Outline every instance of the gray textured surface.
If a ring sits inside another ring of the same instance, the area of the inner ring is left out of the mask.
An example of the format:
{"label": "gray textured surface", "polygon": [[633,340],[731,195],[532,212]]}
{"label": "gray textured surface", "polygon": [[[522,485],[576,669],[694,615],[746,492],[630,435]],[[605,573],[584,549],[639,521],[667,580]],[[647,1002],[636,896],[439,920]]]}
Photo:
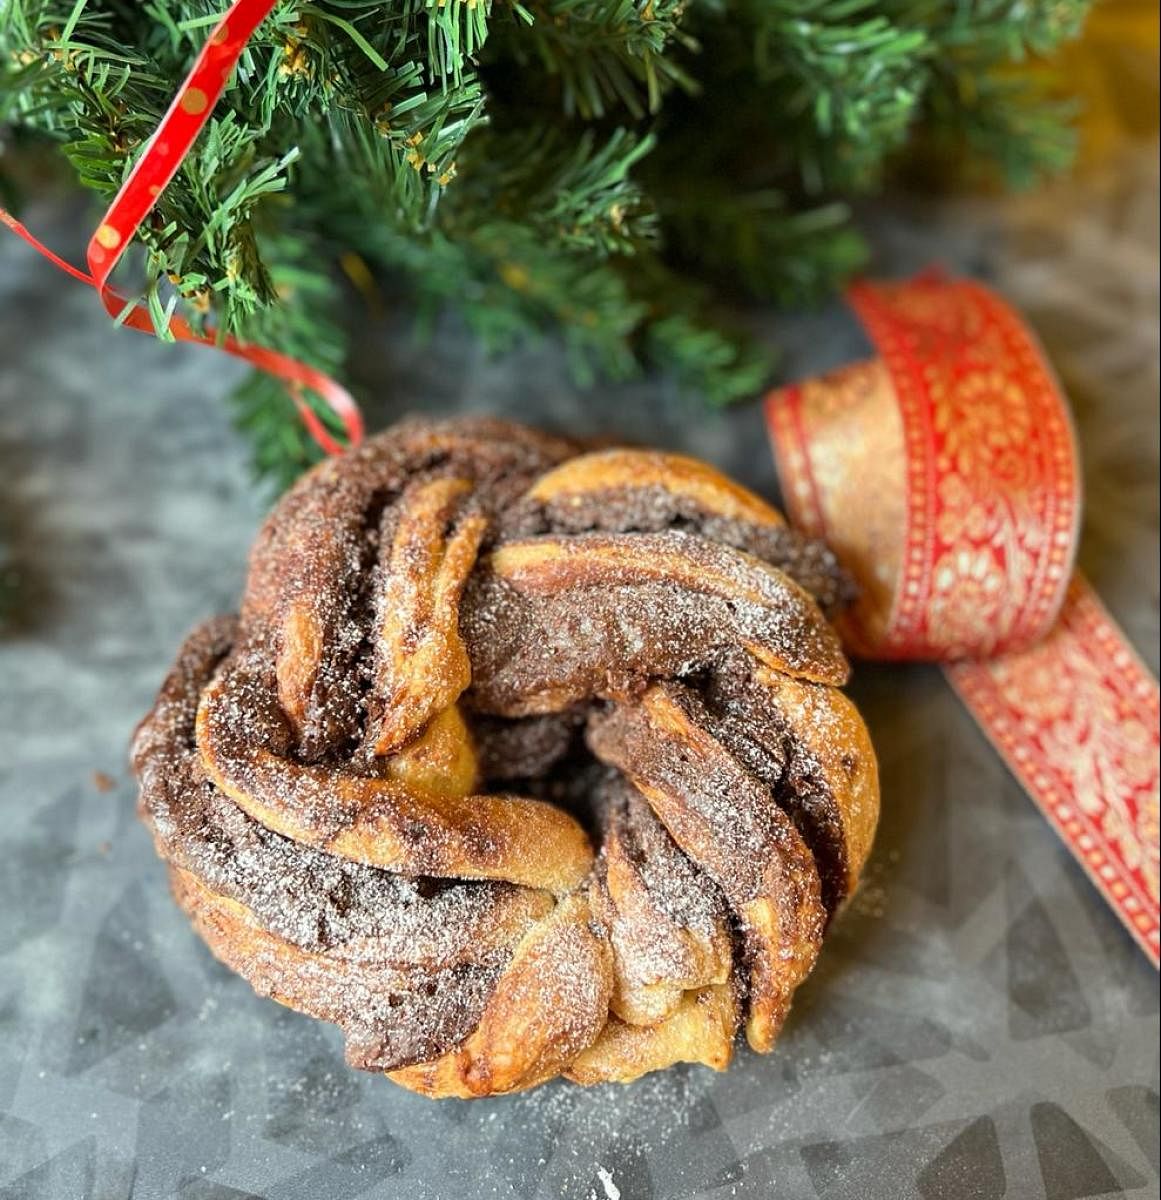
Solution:
{"label": "gray textured surface", "polygon": [[[883,760],[884,817],[865,887],[831,940],[775,1054],[762,1060],[743,1050],[728,1075],[679,1068],[629,1087],[585,1091],[558,1084],[512,1100],[433,1104],[343,1067],[338,1033],[259,998],[209,957],[171,901],[134,807],[124,747],[184,632],[197,618],[232,606],[260,508],[218,401],[237,371],[217,356],[110,333],[93,300],[9,239],[0,241],[0,514],[24,581],[21,606],[0,653],[0,1197],[353,1197],[765,1197],[934,1198],[1158,1195],[1158,980],[931,668],[860,668],[854,688]],[[1132,187],[1094,192],[1060,230],[1050,216],[1068,206],[903,215],[881,231],[888,269],[907,269],[934,255],[995,277],[1039,327],[1075,401],[1086,457],[1085,567],[1152,666],[1157,662],[1157,395],[1155,173],[1143,159]],[[377,401],[374,422],[409,409],[494,411],[580,430],[612,425],[639,439],[695,449],[769,494],[776,486],[756,407],[721,416],[679,405],[655,386],[577,395],[548,351],[490,364],[448,330],[423,352],[382,328],[368,330],[357,369]],[[838,311],[785,324],[794,373],[835,364],[859,351],[859,337]],[[112,791],[97,788],[94,771],[113,777]]]}

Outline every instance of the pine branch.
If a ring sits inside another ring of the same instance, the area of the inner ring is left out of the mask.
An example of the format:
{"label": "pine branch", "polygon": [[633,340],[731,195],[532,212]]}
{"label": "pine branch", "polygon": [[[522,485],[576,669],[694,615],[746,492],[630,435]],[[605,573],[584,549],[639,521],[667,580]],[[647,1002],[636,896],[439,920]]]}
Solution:
{"label": "pine branch", "polygon": [[736,337],[699,322],[684,314],[675,314],[651,323],[647,328],[644,349],[647,361],[675,379],[679,387],[686,393],[703,397],[712,405],[722,407],[757,395],[768,382],[774,365],[770,356],[739,342]]}
{"label": "pine branch", "polygon": [[[865,248],[849,224],[850,194],[875,188],[913,147],[937,147],[945,162],[980,162],[1018,184],[1065,165],[1070,154],[1069,109],[1016,63],[1044,57],[1079,30],[1089,0],[510,0],[502,6],[483,0],[281,0],[255,35],[202,135],[140,234],[143,249],[128,266],[160,331],[178,308],[195,324],[266,342],[335,373],[341,370],[346,340],[335,313],[331,266],[348,251],[403,283],[420,320],[452,307],[492,349],[559,332],[580,380],[660,368],[717,403],[755,393],[769,364],[723,328],[716,297],[739,290],[783,304],[811,303],[860,265]],[[107,202],[124,180],[220,10],[223,0],[7,0],[0,8],[0,125],[56,144],[79,183]],[[233,402],[261,469],[285,479],[313,456],[287,396],[271,381],[255,379]]]}
{"label": "pine branch", "polygon": [[558,81],[563,113],[589,119],[599,118],[623,108],[635,120],[659,110],[664,93],[674,86],[695,91],[696,82],[670,47],[695,51],[697,42],[679,26],[687,0],[532,0],[520,10],[530,18],[525,37],[507,40],[505,48],[520,71],[531,74],[536,66]]}

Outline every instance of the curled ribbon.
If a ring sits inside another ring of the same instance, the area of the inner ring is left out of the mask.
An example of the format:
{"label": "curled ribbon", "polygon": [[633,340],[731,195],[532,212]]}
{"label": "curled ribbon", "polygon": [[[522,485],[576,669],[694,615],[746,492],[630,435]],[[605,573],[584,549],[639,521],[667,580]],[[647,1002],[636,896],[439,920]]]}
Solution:
{"label": "curled ribbon", "polygon": [[[109,286],[109,277],[161,193],[174,177],[227,85],[232,71],[254,32],[277,0],[235,0],[210,34],[162,120],[89,241],[86,254],[88,275],[66,262],[41,243],[25,226],[0,207],[0,221],[55,265],[83,283],[95,288],[107,312],[130,328],[152,335],[157,334],[147,309],[132,303]],[[339,418],[350,444],[356,444],[363,437],[363,421],[357,404],[346,388],[313,367],[274,350],[240,341],[231,335],[195,331],[184,318],[174,314],[168,322],[168,333],[176,340],[214,346],[281,380],[287,387],[306,429],[326,454],[339,454],[346,447],[334,438],[304,396],[304,390],[314,391]]]}
{"label": "curled ribbon", "polygon": [[849,297],[880,356],[777,391],[766,398],[766,420],[788,507],[800,528],[826,539],[861,584],[861,598],[842,623],[847,646],[865,658],[936,660],[989,739],[1156,967],[1159,937],[1158,885],[1159,687],[1073,565],[1079,536],[1080,478],[1076,441],[1066,400],[1028,329],[997,296],[977,284],[927,274],[907,283],[855,285]]}

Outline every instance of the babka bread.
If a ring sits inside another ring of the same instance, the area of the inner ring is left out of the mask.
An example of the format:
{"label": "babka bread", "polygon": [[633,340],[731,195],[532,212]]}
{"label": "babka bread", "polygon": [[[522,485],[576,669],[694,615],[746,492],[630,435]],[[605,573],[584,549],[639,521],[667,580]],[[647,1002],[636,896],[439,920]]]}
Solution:
{"label": "babka bread", "polygon": [[855,886],[878,820],[877,766],[862,720],[840,690],[849,668],[826,616],[849,599],[849,583],[824,546],[791,531],[777,511],[705,464],[682,456],[631,449],[598,449],[494,420],[408,421],[309,472],[277,505],[257,538],[240,616],[213,618],[189,637],[133,743],[141,812],[169,869],[174,894],[212,951],[263,994],[342,1027],[349,1062],[432,1096],[477,1097],[527,1088],[558,1074],[585,1084],[632,1078],[682,1060],[726,1067],[740,1025],[754,1050],[770,1049],[798,986],[813,967],[828,922]]}

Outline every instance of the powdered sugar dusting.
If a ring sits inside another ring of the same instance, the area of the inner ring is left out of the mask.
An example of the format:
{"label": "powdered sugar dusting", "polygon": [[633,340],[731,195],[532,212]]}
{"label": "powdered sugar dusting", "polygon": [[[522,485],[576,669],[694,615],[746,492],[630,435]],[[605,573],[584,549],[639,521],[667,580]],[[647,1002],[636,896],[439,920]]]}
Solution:
{"label": "powdered sugar dusting", "polygon": [[[807,590],[829,609],[843,602],[848,584],[825,548],[776,525],[705,510],[677,484],[599,486],[559,503],[522,500],[534,480],[580,447],[499,422],[408,423],[309,474],[279,505],[257,539],[240,623],[213,621],[187,643],[135,745],[143,811],[163,856],[198,884],[186,897],[214,948],[261,989],[343,1025],[352,1063],[380,1069],[444,1052],[474,1027],[497,994],[556,1009],[508,1015],[554,1032],[562,1062],[592,1043],[605,1021],[611,993],[648,1023],[670,1010],[683,991],[727,979],[739,930],[749,959],[792,978],[816,937],[811,924],[818,869],[836,887],[847,828],[835,814],[832,754],[843,732],[826,705],[814,705],[810,744],[751,676],[754,663],[836,683],[846,670],[836,639]],[[471,736],[457,723],[462,791],[511,779],[572,810],[609,842],[593,873],[571,897],[517,885],[516,840],[474,817],[452,828],[424,795],[449,775],[418,783],[392,773],[394,752],[413,749],[469,679],[456,629],[470,660],[470,686],[460,699]],[[684,732],[672,737],[625,723],[661,680]],[[391,871],[349,860],[333,850],[391,835],[398,843]],[[531,991],[518,978],[528,946],[566,917]],[[774,898],[780,942],[758,951],[748,903]],[[496,881],[457,879],[457,852],[495,865]],[[584,766],[583,729],[610,772]],[[623,1190],[603,1164],[596,1173],[607,1200]],[[401,729],[388,753],[380,734]]]}
{"label": "powdered sugar dusting", "polygon": [[597,1174],[604,1191],[606,1200],[621,1200],[621,1192],[614,1182],[612,1172],[602,1166],[597,1166]]}

